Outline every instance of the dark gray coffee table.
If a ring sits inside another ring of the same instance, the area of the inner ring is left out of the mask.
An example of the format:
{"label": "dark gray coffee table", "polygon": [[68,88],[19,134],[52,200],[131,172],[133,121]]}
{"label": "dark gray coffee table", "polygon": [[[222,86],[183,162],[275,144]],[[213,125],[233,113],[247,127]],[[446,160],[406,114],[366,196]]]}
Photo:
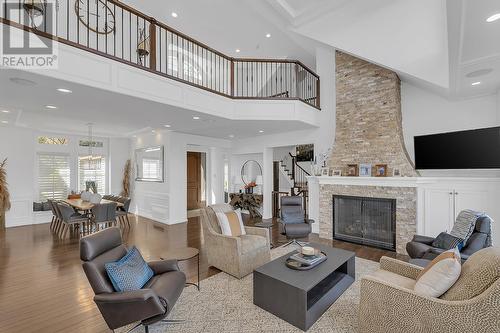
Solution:
{"label": "dark gray coffee table", "polygon": [[355,280],[355,253],[348,251],[314,243],[309,245],[318,248],[327,254],[328,259],[313,269],[306,271],[299,271],[288,268],[284,262],[292,253],[280,257],[256,269],[253,278],[253,294],[254,304],[305,331],[311,327],[315,322]]}

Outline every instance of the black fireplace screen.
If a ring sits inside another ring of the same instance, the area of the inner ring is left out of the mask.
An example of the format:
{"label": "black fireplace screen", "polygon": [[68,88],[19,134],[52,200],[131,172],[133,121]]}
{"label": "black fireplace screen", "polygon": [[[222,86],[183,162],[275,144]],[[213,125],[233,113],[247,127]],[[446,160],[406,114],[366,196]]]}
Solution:
{"label": "black fireplace screen", "polygon": [[391,250],[395,249],[396,199],[373,198],[333,195],[333,238],[337,239]]}

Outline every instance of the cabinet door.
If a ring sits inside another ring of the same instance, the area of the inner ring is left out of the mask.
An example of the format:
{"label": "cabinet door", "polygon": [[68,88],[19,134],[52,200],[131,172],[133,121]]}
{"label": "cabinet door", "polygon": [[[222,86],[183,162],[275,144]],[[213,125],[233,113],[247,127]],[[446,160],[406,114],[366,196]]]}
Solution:
{"label": "cabinet door", "polygon": [[427,236],[435,237],[441,232],[446,231],[450,231],[453,225],[454,217],[453,190],[445,188],[441,189],[435,189],[431,188],[425,190],[425,198],[424,196],[425,205],[424,234]]}
{"label": "cabinet door", "polygon": [[455,218],[463,209],[469,209],[477,211],[487,212],[491,209],[488,204],[488,194],[486,191],[465,189],[458,189],[454,191],[455,199]]}

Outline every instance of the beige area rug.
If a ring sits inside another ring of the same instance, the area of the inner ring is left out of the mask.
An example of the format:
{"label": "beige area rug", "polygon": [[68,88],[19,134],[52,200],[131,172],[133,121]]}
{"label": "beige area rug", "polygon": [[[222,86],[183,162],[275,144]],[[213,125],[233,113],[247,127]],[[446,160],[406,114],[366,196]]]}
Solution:
{"label": "beige area rug", "polygon": [[[160,323],[150,326],[150,333],[177,332],[182,333],[215,332],[303,332],[290,324],[253,304],[253,274],[239,280],[225,273],[221,273],[201,281],[201,288],[200,292],[194,287],[186,288],[168,318],[186,320],[181,324],[168,324]],[[356,258],[356,280],[351,286],[323,315],[308,331],[316,333],[321,332],[346,333],[357,332],[360,279],[363,275],[374,271],[379,267],[378,263],[364,259]],[[293,245],[285,248],[280,247],[271,251],[273,259],[281,256],[293,250]],[[143,332],[144,328],[138,328],[132,332]]]}

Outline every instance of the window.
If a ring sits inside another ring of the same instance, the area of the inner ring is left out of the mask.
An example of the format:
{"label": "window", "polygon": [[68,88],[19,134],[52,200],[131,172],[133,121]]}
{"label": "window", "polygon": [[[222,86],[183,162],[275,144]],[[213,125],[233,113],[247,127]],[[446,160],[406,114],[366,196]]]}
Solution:
{"label": "window", "polygon": [[39,144],[60,145],[66,145],[70,142],[69,141],[67,138],[61,137],[55,137],[39,136],[37,141],[38,141]]}
{"label": "window", "polygon": [[70,174],[69,155],[57,154],[50,154],[40,153],[38,156],[38,182],[39,200],[42,201],[49,199],[61,200],[66,198],[69,192],[70,180]]}
{"label": "window", "polygon": [[160,167],[160,160],[156,159],[143,159],[142,164],[143,179],[156,179],[160,178],[161,174],[159,173],[161,172]]}
{"label": "window", "polygon": [[87,170],[83,168],[83,164],[85,164],[81,162],[87,157],[79,157],[78,162],[78,187],[79,191],[87,190],[87,182],[95,182],[97,189],[97,193],[103,194],[106,193],[106,163],[105,157],[101,157],[100,169],[94,170]]}

